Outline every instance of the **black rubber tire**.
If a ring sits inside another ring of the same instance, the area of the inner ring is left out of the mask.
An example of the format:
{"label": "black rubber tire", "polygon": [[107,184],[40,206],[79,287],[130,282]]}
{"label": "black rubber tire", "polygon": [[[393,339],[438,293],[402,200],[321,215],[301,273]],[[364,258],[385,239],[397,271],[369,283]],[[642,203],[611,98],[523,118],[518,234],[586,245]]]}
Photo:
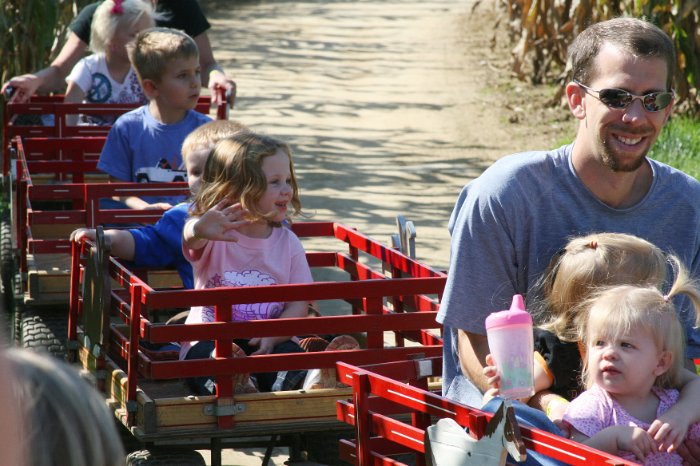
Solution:
{"label": "black rubber tire", "polygon": [[15,265],[12,241],[12,226],[10,216],[9,208],[3,208],[0,212],[0,276],[2,289],[7,309],[11,306],[12,292],[12,280],[15,273]]}
{"label": "black rubber tire", "polygon": [[354,430],[345,430],[341,431],[316,432],[303,435],[302,449],[306,451],[309,461],[319,463],[330,466],[346,466],[349,464],[339,458],[339,441],[342,439],[350,439],[355,437]]}
{"label": "black rubber tire", "polygon": [[18,346],[20,345],[21,335],[21,320],[24,310],[24,297],[20,273],[16,272],[13,276],[10,285],[10,289],[6,291],[5,297],[8,303],[6,309],[7,330],[9,334],[8,341]]}
{"label": "black rubber tire", "polygon": [[142,450],[128,453],[125,464],[127,466],[206,466],[204,459],[197,451],[188,449],[168,448],[156,448],[158,449]]}
{"label": "black rubber tire", "polygon": [[63,310],[43,308],[25,308],[21,316],[21,321],[20,346],[38,351],[46,352],[52,355],[60,358],[64,358],[66,354],[67,326],[67,310]]}

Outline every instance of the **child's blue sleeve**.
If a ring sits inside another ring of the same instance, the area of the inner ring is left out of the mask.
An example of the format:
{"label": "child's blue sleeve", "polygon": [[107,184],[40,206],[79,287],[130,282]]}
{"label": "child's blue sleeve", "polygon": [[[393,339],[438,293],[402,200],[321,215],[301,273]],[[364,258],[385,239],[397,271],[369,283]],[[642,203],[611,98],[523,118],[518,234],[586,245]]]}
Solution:
{"label": "child's blue sleeve", "polygon": [[176,267],[186,287],[192,288],[193,284],[191,266],[182,254],[181,237],[187,215],[188,204],[182,203],[165,212],[162,218],[155,224],[129,230],[134,239],[135,247],[133,264],[138,267],[167,267],[172,266]]}

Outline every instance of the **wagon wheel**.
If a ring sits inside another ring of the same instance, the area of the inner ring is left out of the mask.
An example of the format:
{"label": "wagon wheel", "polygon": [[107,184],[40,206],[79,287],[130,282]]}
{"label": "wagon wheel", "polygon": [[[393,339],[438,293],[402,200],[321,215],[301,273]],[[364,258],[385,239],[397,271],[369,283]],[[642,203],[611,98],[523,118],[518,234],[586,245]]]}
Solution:
{"label": "wagon wheel", "polygon": [[12,291],[12,281],[15,270],[15,265],[12,238],[12,227],[9,208],[3,207],[0,213],[0,271],[2,288],[4,293],[5,304],[8,309],[11,305]]}
{"label": "wagon wheel", "polygon": [[67,319],[68,311],[62,312],[52,308],[26,308],[21,316],[21,322],[20,343],[22,347],[38,351],[46,352],[54,356],[61,358],[65,357],[66,352],[67,326]]}
{"label": "wagon wheel", "polygon": [[202,456],[197,451],[188,449],[168,448],[156,448],[154,449],[136,451],[128,454],[125,462],[126,466],[205,466],[205,462]]}
{"label": "wagon wheel", "polygon": [[339,446],[340,439],[351,439],[355,437],[355,432],[351,428],[338,431],[312,432],[303,435],[302,443],[302,447],[306,452],[308,456],[308,460],[330,466],[347,466],[347,463],[340,459]]}
{"label": "wagon wheel", "polygon": [[24,309],[24,296],[20,272],[16,271],[13,275],[10,284],[10,289],[5,291],[6,297],[10,303],[6,309],[6,313],[9,331],[11,335],[9,341],[18,345],[20,344],[21,336],[21,331],[22,317]]}

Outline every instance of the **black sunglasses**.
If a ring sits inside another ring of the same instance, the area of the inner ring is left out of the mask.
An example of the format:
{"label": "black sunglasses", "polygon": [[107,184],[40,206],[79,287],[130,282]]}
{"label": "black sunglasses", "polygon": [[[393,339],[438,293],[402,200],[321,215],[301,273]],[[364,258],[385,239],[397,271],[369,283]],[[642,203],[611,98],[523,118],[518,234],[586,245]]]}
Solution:
{"label": "black sunglasses", "polygon": [[627,108],[635,99],[640,99],[645,109],[649,112],[657,112],[669,106],[675,97],[673,91],[652,92],[644,95],[636,95],[624,90],[615,88],[609,88],[597,90],[589,87],[575,80],[573,82],[588,91],[597,93],[600,101],[610,108],[619,110]]}

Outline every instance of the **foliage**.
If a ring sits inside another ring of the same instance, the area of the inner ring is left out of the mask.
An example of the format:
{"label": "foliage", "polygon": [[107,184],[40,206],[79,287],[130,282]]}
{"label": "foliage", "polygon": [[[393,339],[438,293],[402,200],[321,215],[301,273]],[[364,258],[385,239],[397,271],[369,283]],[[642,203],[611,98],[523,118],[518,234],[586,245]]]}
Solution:
{"label": "foliage", "polygon": [[700,180],[700,119],[685,116],[672,118],[662,131],[656,143],[649,154],[650,157],[668,164]]}
{"label": "foliage", "polygon": [[1,78],[3,83],[13,76],[37,70],[46,66],[56,55],[62,46],[66,35],[68,25],[82,7],[91,2],[88,0],[0,0],[0,38],[2,38],[2,47],[0,47],[0,64],[2,68]]}
{"label": "foliage", "polygon": [[700,109],[700,0],[500,0],[507,17],[510,39],[515,45],[513,49],[513,69],[521,80],[529,79],[534,83],[558,81],[562,84],[568,81],[566,68],[567,48],[573,38],[590,24],[619,16],[644,17],[664,30],[674,41],[678,58],[677,63],[678,77],[676,87],[680,104],[677,108],[694,115]]}

